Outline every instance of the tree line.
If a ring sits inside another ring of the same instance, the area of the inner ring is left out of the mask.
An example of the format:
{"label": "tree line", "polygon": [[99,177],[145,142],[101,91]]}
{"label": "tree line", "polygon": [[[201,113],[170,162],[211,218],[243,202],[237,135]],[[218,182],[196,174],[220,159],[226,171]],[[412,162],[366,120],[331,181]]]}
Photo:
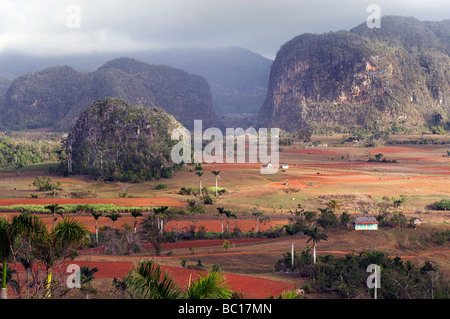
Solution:
{"label": "tree line", "polygon": [[26,165],[47,162],[56,162],[64,157],[64,147],[59,141],[26,140],[18,139],[6,136],[0,136],[0,167],[5,166],[14,166],[18,168],[22,167]]}

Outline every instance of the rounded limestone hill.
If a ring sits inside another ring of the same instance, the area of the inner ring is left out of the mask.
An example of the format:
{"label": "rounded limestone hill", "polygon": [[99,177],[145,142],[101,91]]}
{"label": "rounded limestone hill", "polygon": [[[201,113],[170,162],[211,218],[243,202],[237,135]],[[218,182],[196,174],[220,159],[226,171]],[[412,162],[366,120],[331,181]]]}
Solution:
{"label": "rounded limestone hill", "polygon": [[69,174],[82,174],[95,176],[114,181],[128,181],[133,182],[171,177],[172,171],[180,167],[171,161],[171,150],[176,141],[171,141],[171,134],[175,128],[181,127],[181,124],[159,107],[144,107],[128,105],[124,100],[115,98],[103,98],[94,102],[82,113],[74,127],[70,131],[67,140],[67,161],[65,166]]}

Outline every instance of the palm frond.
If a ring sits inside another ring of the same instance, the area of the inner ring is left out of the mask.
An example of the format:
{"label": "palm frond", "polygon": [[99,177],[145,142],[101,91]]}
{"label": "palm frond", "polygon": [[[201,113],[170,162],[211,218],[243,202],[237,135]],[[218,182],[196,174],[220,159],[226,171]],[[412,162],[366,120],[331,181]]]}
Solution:
{"label": "palm frond", "polygon": [[201,274],[198,280],[189,283],[185,297],[187,299],[230,299],[232,295],[232,291],[229,286],[225,284],[226,280],[225,275],[219,272],[215,271],[207,274]]}
{"label": "palm frond", "polygon": [[176,282],[170,273],[166,271],[163,272],[161,267],[153,262],[152,260],[145,260],[135,264],[130,272],[124,279],[134,297],[138,299],[177,299],[181,294],[181,293]]}

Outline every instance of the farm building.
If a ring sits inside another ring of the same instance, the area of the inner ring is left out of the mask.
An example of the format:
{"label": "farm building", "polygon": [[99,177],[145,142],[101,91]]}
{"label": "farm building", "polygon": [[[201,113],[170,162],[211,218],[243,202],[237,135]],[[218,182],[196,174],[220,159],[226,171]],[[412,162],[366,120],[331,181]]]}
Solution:
{"label": "farm building", "polygon": [[350,224],[352,224],[352,229],[357,230],[378,230],[378,221],[373,217],[356,217],[354,221]]}
{"label": "farm building", "polygon": [[421,220],[418,218],[414,218],[412,224],[413,222],[414,227],[419,226],[421,226]]}

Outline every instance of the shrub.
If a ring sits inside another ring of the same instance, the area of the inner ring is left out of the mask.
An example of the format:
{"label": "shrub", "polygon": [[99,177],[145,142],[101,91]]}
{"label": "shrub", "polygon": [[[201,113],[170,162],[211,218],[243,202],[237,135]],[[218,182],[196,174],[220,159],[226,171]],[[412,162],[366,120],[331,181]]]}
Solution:
{"label": "shrub", "polygon": [[323,208],[325,209],[320,209],[321,212],[320,216],[317,220],[318,225],[319,225],[325,229],[330,228],[335,228],[339,227],[340,222],[338,218],[335,213],[331,210],[327,208]]}
{"label": "shrub", "polygon": [[440,201],[433,204],[432,207],[436,210],[450,210],[450,200],[449,200],[444,199]]}
{"label": "shrub", "polygon": [[39,191],[45,191],[60,190],[61,188],[61,184],[60,182],[54,183],[52,183],[52,179],[46,176],[44,178],[37,176],[33,182],[33,186],[35,186],[37,187]]}
{"label": "shrub", "polygon": [[166,189],[167,187],[167,185],[163,183],[161,183],[157,185],[156,188],[158,190],[162,189]]}
{"label": "shrub", "polygon": [[210,195],[207,195],[203,196],[203,201],[205,205],[212,205],[214,201],[214,200]]}

